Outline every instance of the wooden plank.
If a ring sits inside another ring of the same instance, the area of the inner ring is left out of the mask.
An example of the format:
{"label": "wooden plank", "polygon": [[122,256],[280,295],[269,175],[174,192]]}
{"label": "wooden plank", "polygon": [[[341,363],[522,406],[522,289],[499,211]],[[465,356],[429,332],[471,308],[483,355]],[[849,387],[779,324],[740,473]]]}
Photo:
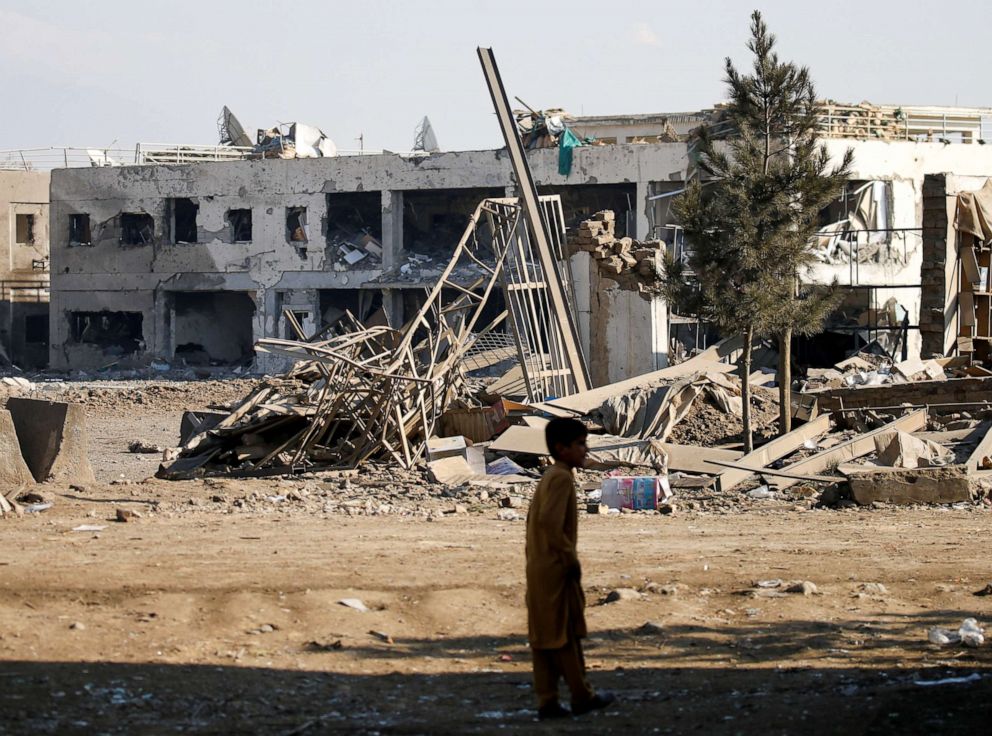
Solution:
{"label": "wooden plank", "polygon": [[960,247],[960,257],[963,273],[966,280],[969,284],[977,285],[981,283],[980,273],[974,247],[970,245]]}
{"label": "wooden plank", "polygon": [[959,294],[960,316],[962,327],[973,327],[976,323],[976,318],[974,298],[973,293],[969,291],[961,291]]}
{"label": "wooden plank", "polygon": [[932,431],[924,431],[913,433],[914,436],[920,439],[929,440],[939,443],[962,443],[977,442],[984,436],[986,431],[992,424],[985,422],[974,428],[958,430]]}
{"label": "wooden plank", "polygon": [[567,410],[581,414],[586,414],[598,408],[603,402],[612,397],[624,395],[633,390],[651,387],[661,382],[684,377],[697,373],[729,373],[735,371],[737,366],[711,361],[697,356],[676,366],[670,366],[651,373],[557,399],[545,403],[550,407]]}
{"label": "wooden plank", "polygon": [[831,424],[830,415],[824,414],[786,434],[769,441],[752,452],[740,458],[738,463],[742,468],[724,470],[718,474],[718,488],[723,491],[728,491],[751,476],[754,472],[745,468],[759,469],[788,455],[803,446],[806,441],[824,434],[830,430]]}
{"label": "wooden plank", "polygon": [[[925,409],[921,409],[899,418],[873,431],[859,435],[853,439],[783,468],[785,472],[801,475],[813,475],[836,467],[841,463],[865,456],[875,451],[875,439],[883,434],[900,430],[911,433],[925,428],[927,413]],[[793,486],[797,481],[786,478],[772,480],[771,484],[778,490]]]}
{"label": "wooden plank", "polygon": [[[730,450],[665,443],[659,443],[668,456],[668,469],[674,471],[713,474],[715,469],[707,464],[707,460],[732,461],[741,458],[741,452]],[[541,455],[548,455],[543,427],[512,426],[488,447],[491,451]],[[590,450],[594,451],[600,446],[614,444],[618,441],[637,443],[644,441],[601,435],[588,435],[588,443]]]}
{"label": "wooden plank", "polygon": [[755,471],[749,466],[742,465],[738,463],[715,460],[710,460],[706,463],[727,468],[747,471],[749,474],[756,473],[760,475],[765,475],[786,478],[799,481],[822,482],[834,482],[843,478],[837,477],[814,475],[804,475],[778,470],[767,468],[762,468]]}
{"label": "wooden plank", "polygon": [[992,429],[986,429],[985,433],[978,445],[969,457],[965,464],[968,473],[972,473],[980,470],[992,468]]}
{"label": "wooden plank", "polygon": [[662,443],[662,447],[668,455],[668,471],[714,474],[714,468],[708,463],[713,462],[731,462],[739,460],[743,454],[739,451],[668,443]]}

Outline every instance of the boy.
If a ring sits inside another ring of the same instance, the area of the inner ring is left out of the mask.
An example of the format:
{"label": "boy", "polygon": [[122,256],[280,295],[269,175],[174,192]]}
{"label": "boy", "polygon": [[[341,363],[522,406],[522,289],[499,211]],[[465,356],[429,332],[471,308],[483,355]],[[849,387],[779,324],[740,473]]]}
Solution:
{"label": "boy", "polygon": [[[583,611],[585,603],[581,582],[581,569],[576,550],[578,515],[573,470],[585,464],[587,430],[578,420],[558,418],[548,422],[545,432],[547,446],[555,462],[545,473],[536,490],[528,512],[526,538],[526,570],[529,643],[532,649],[535,690],[539,701],[538,716],[541,720],[579,715],[608,706],[615,698],[609,693],[595,694],[586,679],[585,666],[580,640],[587,632]],[[558,682],[563,676],[571,692],[571,712],[560,705],[558,699]]]}

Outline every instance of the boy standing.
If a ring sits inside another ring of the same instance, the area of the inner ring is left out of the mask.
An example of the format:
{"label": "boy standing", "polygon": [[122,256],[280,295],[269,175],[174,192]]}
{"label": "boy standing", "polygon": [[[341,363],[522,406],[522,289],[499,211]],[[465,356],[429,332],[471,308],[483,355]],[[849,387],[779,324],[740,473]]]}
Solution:
{"label": "boy standing", "polygon": [[[527,517],[526,548],[526,570],[529,643],[532,649],[535,688],[539,703],[538,715],[541,720],[579,715],[608,706],[615,698],[609,693],[595,694],[587,681],[580,639],[587,635],[584,613],[585,600],[581,584],[581,567],[576,552],[578,515],[573,471],[585,463],[587,430],[582,423],[573,419],[554,419],[546,425],[545,435],[548,448],[555,462],[544,474],[535,492]],[[560,705],[558,698],[558,682],[563,676],[571,692],[571,712]]]}

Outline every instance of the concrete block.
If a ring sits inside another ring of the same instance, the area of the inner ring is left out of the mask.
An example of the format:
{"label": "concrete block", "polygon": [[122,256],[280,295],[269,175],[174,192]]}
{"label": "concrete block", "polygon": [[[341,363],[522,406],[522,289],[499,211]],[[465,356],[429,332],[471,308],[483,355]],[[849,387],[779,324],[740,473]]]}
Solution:
{"label": "concrete block", "polygon": [[23,459],[16,431],[9,411],[0,408],[0,495],[13,488],[34,483],[34,478]]}
{"label": "concrete block", "polygon": [[87,438],[84,409],[81,405],[22,398],[10,398],[7,404],[16,432],[22,456],[34,479],[41,483],[50,479],[55,481],[94,482],[95,478],[87,454]]}
{"label": "concrete block", "polygon": [[970,482],[964,466],[946,466],[933,468],[899,469],[892,468],[876,471],[852,473],[848,479],[853,499],[859,504],[866,505],[876,501],[898,504],[930,503],[947,504],[971,500]]}

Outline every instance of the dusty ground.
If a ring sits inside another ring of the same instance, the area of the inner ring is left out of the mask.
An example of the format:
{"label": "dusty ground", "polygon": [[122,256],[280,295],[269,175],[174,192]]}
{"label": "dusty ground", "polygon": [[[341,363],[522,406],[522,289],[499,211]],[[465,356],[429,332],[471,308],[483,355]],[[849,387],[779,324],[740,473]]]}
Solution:
{"label": "dusty ground", "polygon": [[[182,406],[229,402],[242,390],[203,392],[199,386],[136,401],[121,394],[89,397],[91,453],[99,482],[79,488],[43,487],[54,508],[0,523],[0,733],[492,733],[501,731],[611,733],[983,733],[992,717],[992,648],[935,647],[926,640],[929,626],[957,627],[966,616],[992,623],[992,598],[971,595],[992,580],[986,543],[992,517],[986,507],[814,510],[799,502],[754,502],[705,512],[706,503],[684,501],[675,515],[582,516],[580,531],[591,634],[587,650],[594,685],[615,691],[622,702],[612,710],[550,727],[533,721],[522,597],[523,523],[477,494],[465,499],[465,513],[443,513],[458,497],[425,498],[398,476],[388,481],[401,507],[427,512],[358,515],[333,499],[364,479],[341,477],[213,483],[144,481],[157,468],[157,457],[126,452],[130,439],[172,445]],[[757,593],[756,580],[812,580],[819,594]],[[598,605],[612,588],[643,588],[656,582],[640,599]],[[138,510],[142,517],[123,524],[111,521],[118,508]],[[360,598],[371,610],[362,613],[337,603],[344,598]],[[947,677],[971,678],[964,684],[925,685]],[[83,524],[105,526],[100,532],[71,531]]]}

